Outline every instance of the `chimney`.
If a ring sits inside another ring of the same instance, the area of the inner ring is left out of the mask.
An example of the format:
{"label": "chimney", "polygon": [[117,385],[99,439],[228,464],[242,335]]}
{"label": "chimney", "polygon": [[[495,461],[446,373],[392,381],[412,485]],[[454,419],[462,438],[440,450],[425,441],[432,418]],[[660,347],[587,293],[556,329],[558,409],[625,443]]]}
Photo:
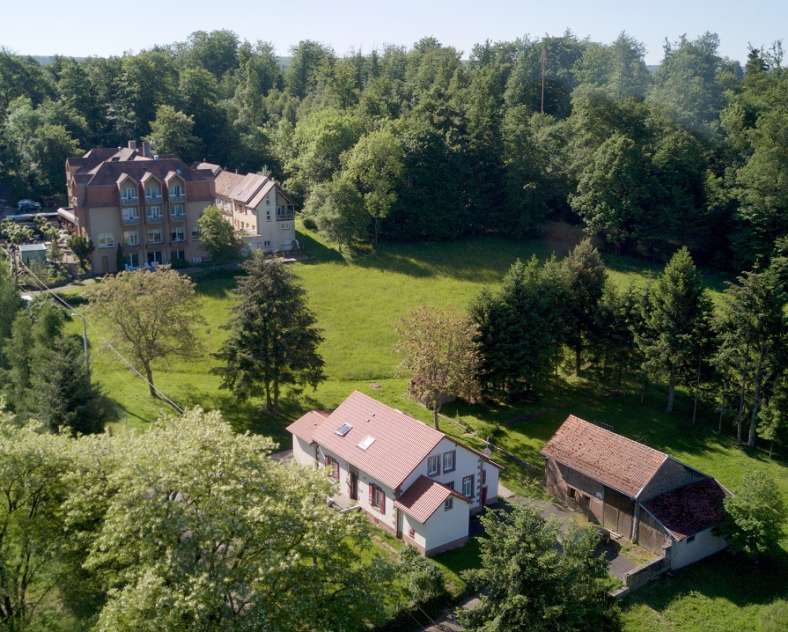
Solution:
{"label": "chimney", "polygon": [[149,142],[143,139],[142,144],[142,153],[144,157],[150,157],[152,156],[151,147]]}
{"label": "chimney", "polygon": [[132,150],[136,150],[137,148],[137,141],[135,140],[129,140],[128,143],[128,149]]}

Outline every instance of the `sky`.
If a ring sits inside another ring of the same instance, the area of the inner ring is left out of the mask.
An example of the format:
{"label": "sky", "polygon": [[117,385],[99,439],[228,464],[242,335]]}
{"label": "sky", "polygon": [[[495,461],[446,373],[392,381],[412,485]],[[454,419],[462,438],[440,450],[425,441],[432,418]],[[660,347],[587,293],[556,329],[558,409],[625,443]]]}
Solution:
{"label": "sky", "polygon": [[588,37],[595,41],[611,42],[623,29],[646,45],[646,63],[658,64],[666,36],[673,41],[683,33],[692,38],[708,30],[719,34],[721,55],[742,61],[746,58],[748,42],[758,47],[786,37],[788,29],[788,0],[713,0],[669,0],[616,2],[609,0],[576,1],[572,0],[399,0],[392,2],[349,0],[187,0],[140,0],[118,3],[107,0],[0,0],[0,45],[17,53],[35,55],[108,56],[183,40],[195,30],[231,29],[243,39],[271,41],[279,55],[287,55],[291,47],[302,39],[313,39],[332,46],[339,55],[355,50],[368,51],[386,44],[409,45],[425,36],[436,36],[441,42],[469,53],[474,44],[486,40],[509,40],[526,35],[560,34],[568,28],[581,38]]}

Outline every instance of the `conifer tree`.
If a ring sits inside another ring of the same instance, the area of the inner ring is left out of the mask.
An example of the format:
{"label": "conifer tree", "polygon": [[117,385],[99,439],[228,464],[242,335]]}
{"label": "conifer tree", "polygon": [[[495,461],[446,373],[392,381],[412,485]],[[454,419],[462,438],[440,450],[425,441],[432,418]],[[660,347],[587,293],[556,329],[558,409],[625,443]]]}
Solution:
{"label": "conifer tree", "polygon": [[267,409],[271,409],[278,405],[282,387],[286,385],[315,387],[324,380],[323,361],[317,350],[323,339],[315,318],[306,303],[306,293],[288,267],[278,259],[267,259],[259,252],[242,266],[247,274],[238,281],[241,300],[236,314],[229,323],[230,336],[216,356],[225,363],[213,371],[222,377],[221,387],[233,390],[236,396],[245,399],[258,394],[264,395]]}
{"label": "conifer tree", "polygon": [[606,276],[605,266],[598,251],[593,245],[590,239],[585,239],[577,245],[563,262],[567,273],[567,282],[568,300],[566,313],[567,317],[567,342],[575,355],[575,373],[579,375],[582,364],[582,351],[587,344],[593,328],[596,310],[604,288]]}
{"label": "conifer tree", "polygon": [[637,343],[644,358],[644,367],[648,374],[658,379],[665,379],[668,387],[666,413],[673,410],[676,386],[681,383],[687,383],[695,373],[698,362],[707,347],[706,339],[710,328],[711,305],[703,287],[701,275],[695,266],[688,250],[682,247],[670,260],[656,284],[650,288],[643,315],[643,331],[637,336]]}
{"label": "conifer tree", "polygon": [[776,263],[762,271],[745,272],[726,292],[726,300],[714,324],[720,344],[712,360],[727,381],[735,386],[739,396],[739,412],[737,416],[738,438],[742,441],[742,426],[746,407],[749,412],[749,425],[747,444],[754,448],[759,414],[764,398],[780,375],[788,353],[788,319],[783,308],[788,298],[785,285],[781,277],[781,266]]}

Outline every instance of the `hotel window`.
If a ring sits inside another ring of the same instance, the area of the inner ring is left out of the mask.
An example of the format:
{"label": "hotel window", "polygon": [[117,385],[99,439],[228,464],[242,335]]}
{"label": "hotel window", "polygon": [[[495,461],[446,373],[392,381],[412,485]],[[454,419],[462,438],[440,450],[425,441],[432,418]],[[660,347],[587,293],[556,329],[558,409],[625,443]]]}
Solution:
{"label": "hotel window", "polygon": [[184,214],[184,205],[182,204],[173,204],[171,207],[171,214],[175,217],[182,217]]}
{"label": "hotel window", "polygon": [[158,229],[147,230],[147,239],[148,243],[160,243],[162,240],[162,230]]}
{"label": "hotel window", "polygon": [[134,269],[139,267],[139,253],[133,253],[125,256],[124,259],[125,266],[129,268]]}
{"label": "hotel window", "polygon": [[121,199],[125,201],[137,199],[137,191],[135,186],[131,185],[127,185],[122,188],[121,193]]}
{"label": "hotel window", "polygon": [[129,223],[136,222],[139,218],[139,211],[137,207],[124,207],[122,210],[122,217],[124,222]]}
{"label": "hotel window", "polygon": [[98,248],[111,248],[115,246],[115,242],[113,233],[109,232],[110,233],[98,233],[97,240]]}
{"label": "hotel window", "polygon": [[150,183],[145,186],[145,195],[147,199],[158,199],[161,197],[161,193],[159,185],[155,183]]}
{"label": "hotel window", "polygon": [[161,218],[161,206],[151,206],[147,208],[147,215],[148,219],[153,220],[157,220]]}
{"label": "hotel window", "polygon": [[169,192],[172,197],[183,197],[183,186],[179,183],[174,183],[169,186]]}
{"label": "hotel window", "polygon": [[462,494],[470,499],[474,499],[474,475],[470,475],[462,478]]}
{"label": "hotel window", "polygon": [[328,476],[338,482],[340,477],[339,462],[329,456],[326,456],[326,462],[325,460]]}
{"label": "hotel window", "polygon": [[172,229],[171,236],[171,240],[174,242],[180,242],[184,241],[185,237],[185,232],[183,226],[178,226]]}
{"label": "hotel window", "polygon": [[186,259],[185,254],[185,250],[181,249],[177,249],[172,252],[172,254],[171,259],[174,261],[178,261],[185,262]]}
{"label": "hotel window", "polygon": [[135,246],[139,245],[139,235],[137,231],[124,231],[123,236],[123,241],[126,246]]}
{"label": "hotel window", "polygon": [[163,260],[161,251],[149,251],[147,254],[147,260],[149,264],[162,264]]}
{"label": "hotel window", "polygon": [[446,473],[455,471],[456,455],[456,451],[452,450],[447,452],[443,454],[443,472]]}
{"label": "hotel window", "polygon": [[385,494],[382,489],[373,483],[369,483],[369,503],[371,507],[377,508],[380,512],[385,514]]}
{"label": "hotel window", "polygon": [[199,239],[200,237],[200,231],[199,226],[196,226],[192,228],[191,235],[192,239]]}
{"label": "hotel window", "polygon": [[440,455],[434,455],[428,457],[427,463],[428,475],[431,476],[440,475]]}

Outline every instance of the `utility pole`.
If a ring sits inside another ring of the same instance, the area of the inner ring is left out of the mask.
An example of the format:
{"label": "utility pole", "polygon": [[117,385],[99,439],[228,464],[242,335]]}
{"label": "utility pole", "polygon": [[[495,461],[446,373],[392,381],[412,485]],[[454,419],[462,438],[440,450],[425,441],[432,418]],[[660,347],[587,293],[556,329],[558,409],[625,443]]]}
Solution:
{"label": "utility pole", "polygon": [[547,53],[546,48],[543,43],[541,54],[541,113],[544,114],[544,102],[545,80],[545,70],[547,59]]}

